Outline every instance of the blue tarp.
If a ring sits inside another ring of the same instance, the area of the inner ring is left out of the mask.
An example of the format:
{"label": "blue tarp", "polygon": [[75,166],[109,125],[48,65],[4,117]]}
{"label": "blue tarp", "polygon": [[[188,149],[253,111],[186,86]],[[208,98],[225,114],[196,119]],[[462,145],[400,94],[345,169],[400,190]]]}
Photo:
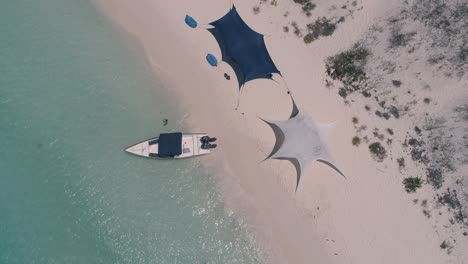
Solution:
{"label": "blue tarp", "polygon": [[206,58],[208,62],[211,66],[216,67],[218,64],[217,60],[215,56],[209,53],[208,53],[206,57]]}
{"label": "blue tarp", "polygon": [[182,153],[182,133],[162,133],[159,138],[158,151],[158,155],[162,157],[174,156],[179,155]]}
{"label": "blue tarp", "polygon": [[192,28],[196,28],[197,27],[197,23],[195,19],[193,17],[186,15],[185,19],[185,23]]}
{"label": "blue tarp", "polygon": [[231,65],[237,76],[240,88],[248,81],[260,78],[267,78],[271,79],[273,73],[280,73],[274,64],[266,48],[263,35],[252,30],[242,19],[237,12],[234,6],[225,16],[209,24],[215,28],[208,29],[216,39],[220,47],[222,56],[222,60]]}

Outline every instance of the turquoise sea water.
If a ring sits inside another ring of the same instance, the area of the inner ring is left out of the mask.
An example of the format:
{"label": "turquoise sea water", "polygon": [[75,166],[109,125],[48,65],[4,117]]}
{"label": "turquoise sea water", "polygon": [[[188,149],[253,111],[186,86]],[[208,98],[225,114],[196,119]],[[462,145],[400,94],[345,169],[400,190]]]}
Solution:
{"label": "turquoise sea water", "polygon": [[[173,107],[177,102],[155,78],[141,56],[125,41],[124,36],[101,15],[90,0],[15,0],[2,2],[0,12],[0,263],[239,263],[259,263],[260,258],[254,244],[236,219],[226,215],[212,175],[203,170],[196,159],[173,162],[163,162],[144,159],[125,154],[123,150],[126,146],[159,133],[177,129],[181,114]],[[162,118],[170,119],[167,128],[162,125]]]}

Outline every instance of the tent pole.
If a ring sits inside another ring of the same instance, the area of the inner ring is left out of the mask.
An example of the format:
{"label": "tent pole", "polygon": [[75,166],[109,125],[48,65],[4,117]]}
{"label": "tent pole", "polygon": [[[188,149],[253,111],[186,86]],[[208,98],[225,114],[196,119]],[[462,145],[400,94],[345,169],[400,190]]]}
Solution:
{"label": "tent pole", "polygon": [[[291,91],[288,86],[285,80],[282,76],[281,74],[278,74],[281,78],[287,91],[291,98],[292,98],[292,94]],[[272,79],[274,81],[278,83],[277,81]]]}
{"label": "tent pole", "polygon": [[242,94],[243,90],[245,86],[243,85],[242,85],[239,90],[239,92],[237,98],[237,103],[235,109],[235,110],[239,110],[238,109],[240,105],[240,98]]}

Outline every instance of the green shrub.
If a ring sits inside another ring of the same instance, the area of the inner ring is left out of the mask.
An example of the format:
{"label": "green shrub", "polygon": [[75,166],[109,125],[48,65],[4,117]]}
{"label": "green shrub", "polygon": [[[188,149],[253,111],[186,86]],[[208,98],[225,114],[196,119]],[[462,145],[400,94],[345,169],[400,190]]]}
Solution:
{"label": "green shrub", "polygon": [[400,87],[402,84],[403,83],[399,80],[392,80],[392,84],[396,87]]}
{"label": "green shrub", "polygon": [[423,182],[423,181],[421,178],[417,177],[408,177],[403,180],[403,183],[405,187],[405,189],[408,193],[415,192],[416,192],[416,190],[422,186]]}
{"label": "green shrub", "polygon": [[371,153],[373,158],[379,162],[381,162],[387,157],[387,153],[384,147],[378,142],[375,142],[369,145],[369,149]]}
{"label": "green shrub", "polygon": [[254,6],[252,9],[254,14],[256,15],[260,13],[260,7],[258,6]]}
{"label": "green shrub", "polygon": [[352,49],[338,53],[337,55],[326,58],[326,73],[334,80],[338,80],[342,82],[344,86],[340,90],[340,96],[345,97],[349,94],[360,89],[361,89],[360,84],[367,79],[365,69],[365,65],[370,54],[368,49],[359,45],[355,45]]}
{"label": "green shrub", "polygon": [[352,144],[355,146],[359,146],[361,142],[361,140],[358,136],[354,136],[352,139]]}

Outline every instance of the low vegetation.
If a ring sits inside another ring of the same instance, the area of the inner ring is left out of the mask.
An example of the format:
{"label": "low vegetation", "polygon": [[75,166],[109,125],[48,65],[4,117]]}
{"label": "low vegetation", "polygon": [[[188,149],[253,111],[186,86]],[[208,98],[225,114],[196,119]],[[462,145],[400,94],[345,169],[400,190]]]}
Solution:
{"label": "low vegetation", "polygon": [[441,244],[440,247],[442,249],[446,249],[449,245],[449,243],[444,240]]}
{"label": "low vegetation", "polygon": [[354,136],[352,139],[352,145],[357,146],[359,146],[361,142],[361,138],[357,136]]}
{"label": "low vegetation", "polygon": [[[402,2],[402,12],[375,26],[357,45],[327,58],[325,62],[328,87],[335,89],[344,100],[345,105],[353,105],[353,110],[357,108],[363,112],[367,112],[366,124],[376,124],[365,131],[360,131],[359,127],[363,121],[361,116],[359,122],[354,122],[355,134],[351,141],[356,146],[362,144],[368,147],[372,158],[389,166],[398,167],[400,174],[408,174],[399,179],[407,193],[421,192],[420,188],[424,185],[424,196],[430,200],[419,200],[420,207],[416,209],[434,222],[438,231],[445,228],[451,232],[440,245],[448,254],[455,243],[454,233],[467,231],[468,223],[468,194],[465,179],[467,175],[464,169],[468,161],[468,107],[466,95],[457,88],[465,87],[468,70],[468,26],[468,2],[453,0],[415,0]],[[439,102],[440,88],[431,78],[424,78],[428,74],[440,81],[458,82],[453,95],[457,97],[447,105],[442,105],[443,100]],[[450,224],[464,228],[462,230],[452,230]],[[405,142],[401,153],[399,144]],[[379,132],[374,130],[375,126],[379,128]],[[444,213],[448,209],[449,214]]]}
{"label": "low vegetation", "polygon": [[421,202],[421,206],[426,207],[427,205],[427,199],[425,199]]}
{"label": "low vegetation", "polygon": [[314,22],[307,25],[307,30],[308,28],[309,33],[304,36],[304,42],[307,44],[321,37],[330,36],[333,34],[336,29],[336,24],[331,22],[331,20],[330,20],[325,17],[321,17],[323,18],[319,18]]}
{"label": "low vegetation", "polygon": [[[335,31],[338,25],[339,24],[344,22],[349,18],[353,18],[354,12],[362,10],[362,6],[356,1],[352,1],[350,5],[342,5],[341,8],[337,8],[336,3],[324,1],[302,0],[292,0],[292,2],[296,4],[295,6],[300,8],[300,9],[307,19],[306,19],[304,24],[293,26],[295,28],[296,36],[302,39],[307,44],[311,43],[319,38],[332,35]],[[321,10],[327,10],[326,14],[330,17],[314,17],[315,20],[311,20],[314,11],[317,7],[317,4],[321,5]],[[278,5],[278,0],[271,0],[270,3],[273,7]],[[265,4],[270,0],[259,0],[260,5]],[[288,17],[290,12],[286,11],[283,16]],[[289,3],[285,2],[288,10],[290,9]],[[302,18],[301,21],[305,21]]]}
{"label": "low vegetation", "polygon": [[447,254],[450,254],[453,248],[453,245],[449,242],[445,240],[440,244],[440,248],[447,251]]}
{"label": "low vegetation", "polygon": [[400,30],[394,29],[389,40],[390,46],[390,48],[404,47],[405,46],[410,42],[414,35],[416,35],[416,32],[402,33],[401,34]]}
{"label": "low vegetation", "polygon": [[356,43],[352,49],[341,52],[334,56],[328,57],[325,62],[326,70],[327,75],[332,79],[342,81],[343,87],[339,89],[339,93],[343,98],[352,93],[362,89],[361,85],[367,78],[365,66],[370,55],[370,51],[366,48]]}
{"label": "low vegetation", "polygon": [[450,209],[454,210],[461,209],[462,206],[457,194],[456,190],[453,190],[449,188],[447,188],[446,192],[441,195],[437,195],[437,202],[442,205],[447,205]]}
{"label": "low vegetation", "polygon": [[421,178],[417,177],[408,177],[404,179],[403,182],[406,192],[410,193],[414,192],[421,187],[422,187],[423,181]]}
{"label": "low vegetation", "polygon": [[464,121],[468,121],[468,104],[464,104],[466,105],[459,106],[455,108],[455,110],[459,115],[460,116],[461,116]]}
{"label": "low vegetation", "polygon": [[373,133],[374,137],[375,137],[382,141],[386,138],[385,137],[383,134],[379,134],[378,130],[376,129]]}
{"label": "low vegetation", "polygon": [[416,127],[415,125],[414,130],[418,135],[421,135],[422,130],[417,126]]}
{"label": "low vegetation", "polygon": [[301,7],[302,11],[306,14],[307,17],[310,17],[312,14],[312,10],[314,10],[316,6],[316,4],[312,3],[311,0],[293,0],[295,4],[296,3],[299,4],[303,7]]}
{"label": "low vegetation", "polygon": [[442,64],[445,72],[461,77],[465,75],[468,68],[468,41],[452,41],[455,40],[464,40],[468,39],[468,31],[465,29],[468,28],[468,1],[425,0],[417,0],[412,2],[407,9],[412,18],[420,22],[426,26],[430,35],[427,38],[431,47],[432,55],[428,61],[431,65]]}
{"label": "low vegetation", "polygon": [[260,7],[258,6],[254,6],[252,9],[254,14],[256,15],[260,13]]}
{"label": "low vegetation", "polygon": [[396,87],[400,87],[402,84],[402,82],[398,80],[392,80],[392,84]]}
{"label": "low vegetation", "polygon": [[376,161],[381,162],[387,157],[387,153],[386,149],[382,146],[382,144],[378,142],[375,142],[369,145],[369,149],[371,153],[372,156]]}
{"label": "low vegetation", "polygon": [[442,171],[438,168],[433,168],[431,167],[426,169],[426,176],[428,183],[430,183],[433,187],[433,188],[437,190],[437,189],[441,188],[444,182],[444,177],[443,179]]}
{"label": "low vegetation", "polygon": [[404,169],[406,165],[405,163],[405,159],[402,157],[400,158],[398,158],[397,161],[399,168],[400,169]]}
{"label": "low vegetation", "polygon": [[423,209],[422,211],[424,216],[427,216],[425,217],[430,218],[431,216],[431,211],[427,210],[428,209]]}
{"label": "low vegetation", "polygon": [[296,22],[292,22],[291,25],[293,28],[294,29],[293,32],[297,37],[302,37],[303,34],[298,25]]}

